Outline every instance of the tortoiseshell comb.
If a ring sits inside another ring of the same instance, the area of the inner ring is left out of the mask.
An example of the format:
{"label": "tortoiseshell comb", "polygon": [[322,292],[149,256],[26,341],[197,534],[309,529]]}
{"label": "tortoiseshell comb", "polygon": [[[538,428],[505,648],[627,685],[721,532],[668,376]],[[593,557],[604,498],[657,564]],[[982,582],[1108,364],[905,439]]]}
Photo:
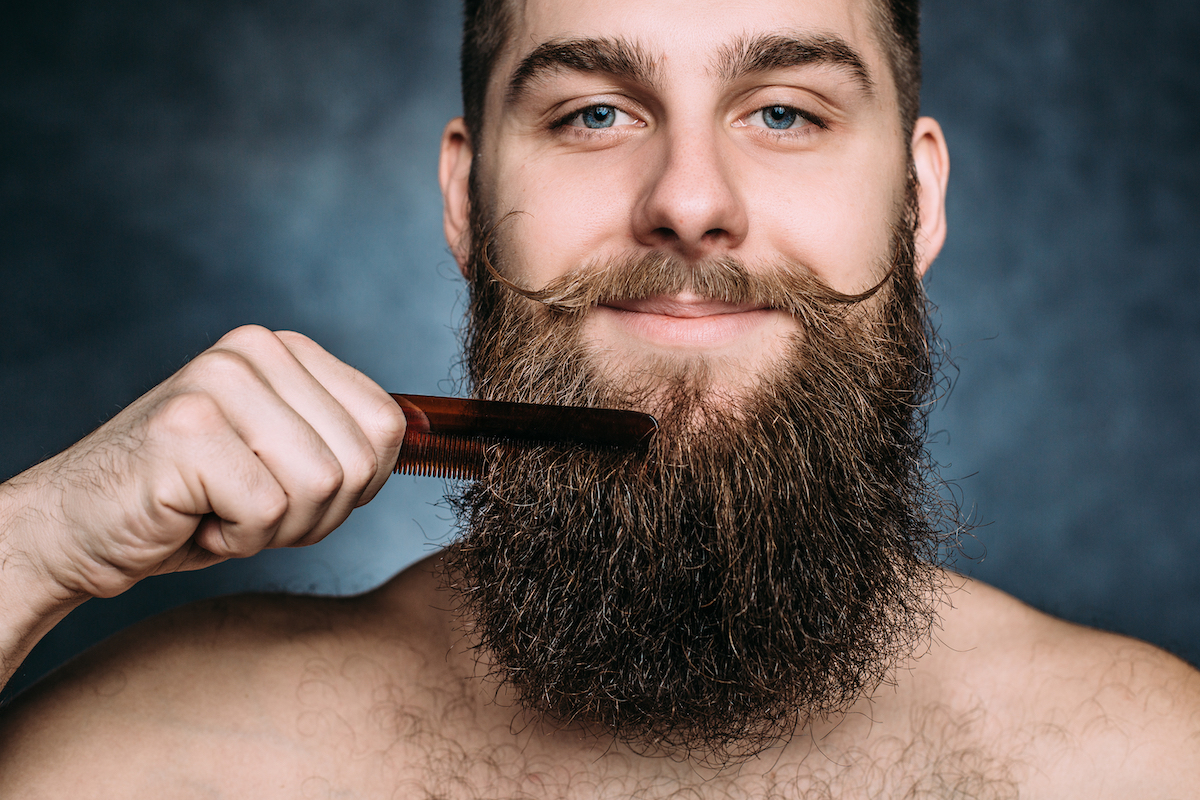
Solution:
{"label": "tortoiseshell comb", "polygon": [[616,448],[647,448],[657,429],[657,421],[651,415],[630,411],[503,402],[417,395],[391,394],[406,415],[407,428],[395,469],[396,473],[459,479],[475,479],[481,476],[487,447],[497,444],[508,446],[559,445]]}

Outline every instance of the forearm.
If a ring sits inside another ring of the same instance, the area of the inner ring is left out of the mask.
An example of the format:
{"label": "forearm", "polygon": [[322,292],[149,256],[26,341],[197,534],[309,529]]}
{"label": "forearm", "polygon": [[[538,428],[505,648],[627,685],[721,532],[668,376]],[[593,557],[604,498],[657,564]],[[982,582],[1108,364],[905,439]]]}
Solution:
{"label": "forearm", "polygon": [[313,544],[335,529],[354,508],[370,499],[390,476],[406,430],[404,412],[382,388],[300,335],[249,326],[235,331],[74,446],[0,486],[0,685],[7,681],[39,639],[87,597],[114,597],[149,575],[202,568],[232,557],[248,557],[265,548]]}
{"label": "forearm", "polygon": [[38,501],[39,487],[31,470],[0,486],[0,689],[5,685],[38,641],[72,610],[87,599],[86,595],[73,593],[61,588],[49,573],[35,545],[52,534],[53,518]]}

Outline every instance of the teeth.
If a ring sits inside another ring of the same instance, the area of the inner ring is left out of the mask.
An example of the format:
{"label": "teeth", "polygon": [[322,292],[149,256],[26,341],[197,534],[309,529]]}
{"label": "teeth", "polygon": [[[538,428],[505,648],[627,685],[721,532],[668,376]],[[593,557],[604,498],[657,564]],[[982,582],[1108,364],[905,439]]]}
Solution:
{"label": "teeth", "polygon": [[477,480],[483,472],[484,456],[489,442],[448,434],[410,432],[405,436],[394,472],[427,477],[437,477],[456,480]]}

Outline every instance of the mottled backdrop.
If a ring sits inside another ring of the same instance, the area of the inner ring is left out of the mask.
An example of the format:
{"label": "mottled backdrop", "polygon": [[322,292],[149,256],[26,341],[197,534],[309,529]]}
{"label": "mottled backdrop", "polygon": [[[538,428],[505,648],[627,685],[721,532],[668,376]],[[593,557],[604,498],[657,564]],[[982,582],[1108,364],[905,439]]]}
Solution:
{"label": "mottled backdrop", "polygon": [[[455,348],[464,288],[442,240],[434,161],[442,124],[457,112],[457,4],[451,0],[47,1],[8,11],[0,40],[0,474],[10,476],[76,440],[233,327],[248,322],[303,331],[392,391],[456,392]],[[978,528],[959,567],[1065,618],[1128,632],[1200,661],[1200,521],[1192,504],[1200,486],[1200,279],[1200,5],[1182,0],[930,0],[925,9],[926,111],[943,121],[951,146],[950,239],[928,282],[954,362],[954,389],[934,414],[935,453]],[[370,588],[444,541],[450,526],[438,481],[399,478],[325,542],[308,550],[273,552],[198,573],[151,579],[117,599],[85,603],[42,643],[11,686],[18,688],[80,649],[151,612],[207,595],[257,588],[346,594]]]}

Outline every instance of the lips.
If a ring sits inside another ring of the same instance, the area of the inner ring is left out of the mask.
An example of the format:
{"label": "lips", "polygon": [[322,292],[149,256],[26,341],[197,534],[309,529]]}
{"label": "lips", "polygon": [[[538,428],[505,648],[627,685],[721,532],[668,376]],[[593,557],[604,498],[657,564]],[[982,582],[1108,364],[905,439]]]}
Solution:
{"label": "lips", "polygon": [[695,295],[681,294],[669,297],[657,297],[633,300],[618,300],[605,303],[604,307],[631,313],[648,314],[681,319],[692,319],[765,310],[761,305],[751,304],[733,304],[715,300],[705,299]]}
{"label": "lips", "polygon": [[731,344],[750,337],[783,312],[756,304],[734,304],[686,294],[631,300],[610,301],[596,308],[600,320],[640,339],[657,345],[713,348]]}

